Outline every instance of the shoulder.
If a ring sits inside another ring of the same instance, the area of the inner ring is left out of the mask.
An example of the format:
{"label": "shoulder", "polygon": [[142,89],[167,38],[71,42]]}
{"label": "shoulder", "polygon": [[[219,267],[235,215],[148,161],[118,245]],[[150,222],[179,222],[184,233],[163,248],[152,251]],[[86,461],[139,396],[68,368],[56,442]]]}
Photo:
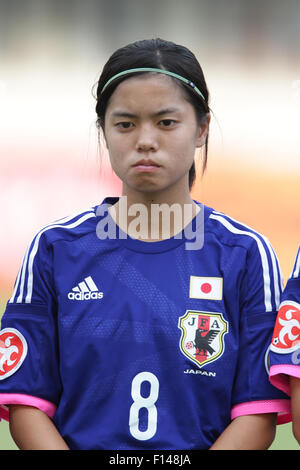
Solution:
{"label": "shoulder", "polygon": [[89,234],[96,234],[97,226],[99,220],[102,216],[107,214],[108,207],[111,205],[116,203],[118,199],[117,197],[107,197],[99,204],[57,220],[54,221],[41,228],[34,238],[35,242],[40,242],[41,239],[48,246],[57,241],[75,241]]}
{"label": "shoulder", "polygon": [[9,303],[23,303],[31,303],[33,296],[38,297],[41,303],[40,296],[36,296],[34,289],[37,284],[41,291],[43,283],[42,279],[51,278],[52,262],[51,248],[56,241],[63,240],[73,241],[91,232],[95,228],[92,222],[96,217],[96,207],[94,207],[54,221],[46,225],[39,230],[28,244],[16,281],[12,297],[10,298]]}
{"label": "shoulder", "polygon": [[298,249],[294,263],[292,271],[290,275],[290,279],[299,279],[300,281],[300,244],[298,248]]}
{"label": "shoulder", "polygon": [[285,286],[284,291],[282,297],[282,302],[289,304],[290,303],[295,305],[292,305],[298,309],[298,316],[300,321],[300,245],[297,254],[295,260],[293,268]]}
{"label": "shoulder", "polygon": [[219,242],[232,246],[239,246],[243,247],[247,250],[251,250],[258,251],[263,256],[265,252],[271,256],[275,256],[274,251],[268,238],[263,234],[244,223],[229,216],[222,212],[206,207],[207,215],[207,232],[211,233]]}
{"label": "shoulder", "polygon": [[[236,247],[241,247],[245,256],[245,261],[244,268],[249,276],[253,280],[262,278],[267,291],[271,290],[271,285],[274,285],[274,289],[276,301],[276,305],[279,305],[280,295],[283,285],[283,280],[279,261],[275,252],[268,238],[251,227],[221,212],[208,208],[207,221],[207,231],[211,236],[216,244],[220,244],[221,247],[229,248],[230,259],[234,259],[234,253]],[[268,304],[268,298],[272,295],[267,293],[266,296],[266,304]]]}
{"label": "shoulder", "polygon": [[56,220],[44,226],[36,233],[31,242],[31,247],[42,245],[48,247],[57,241],[73,241],[90,233],[95,230],[95,223],[97,206],[96,206],[78,212]]}

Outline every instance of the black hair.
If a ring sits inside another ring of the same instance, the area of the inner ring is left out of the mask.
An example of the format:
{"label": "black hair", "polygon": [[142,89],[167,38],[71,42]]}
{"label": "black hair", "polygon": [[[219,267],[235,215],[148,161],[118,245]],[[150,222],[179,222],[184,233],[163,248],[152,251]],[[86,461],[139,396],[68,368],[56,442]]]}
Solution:
{"label": "black hair", "polygon": [[[157,38],[158,39],[143,40],[137,41],[120,48],[113,53],[106,63],[97,84],[96,104],[97,122],[98,127],[104,128],[105,114],[109,99],[116,88],[122,81],[134,75],[139,75],[146,72],[137,72],[122,76],[112,81],[102,93],[102,90],[107,81],[115,75],[123,71],[134,68],[141,68],[145,67],[158,68],[178,74],[194,83],[203,95],[204,99],[189,85],[179,80],[174,79],[178,84],[184,90],[186,99],[193,105],[198,123],[204,120],[210,111],[208,103],[209,101],[209,94],[203,72],[199,63],[195,56],[188,48],[163,39]],[[196,176],[195,165],[194,161],[189,173],[189,187],[191,188]],[[204,150],[203,172],[207,165],[208,137],[207,133]]]}

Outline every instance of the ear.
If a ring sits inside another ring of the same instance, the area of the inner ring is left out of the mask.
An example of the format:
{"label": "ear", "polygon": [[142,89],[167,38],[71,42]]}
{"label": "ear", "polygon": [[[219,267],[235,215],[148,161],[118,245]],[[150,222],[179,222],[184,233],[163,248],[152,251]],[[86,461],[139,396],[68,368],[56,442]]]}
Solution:
{"label": "ear", "polygon": [[204,144],[209,131],[210,117],[210,113],[207,113],[203,119],[202,118],[201,123],[198,128],[198,133],[196,141],[196,147],[202,147]]}
{"label": "ear", "polygon": [[98,128],[98,142],[100,143],[104,143],[105,146],[108,150],[108,146],[104,130],[105,129],[101,126],[97,126]]}

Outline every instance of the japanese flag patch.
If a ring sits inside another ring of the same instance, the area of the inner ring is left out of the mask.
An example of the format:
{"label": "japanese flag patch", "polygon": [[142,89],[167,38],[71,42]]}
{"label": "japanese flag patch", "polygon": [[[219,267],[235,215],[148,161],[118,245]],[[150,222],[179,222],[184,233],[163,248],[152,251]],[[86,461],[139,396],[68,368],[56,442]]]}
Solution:
{"label": "japanese flag patch", "polygon": [[217,277],[210,277],[190,276],[190,289],[189,296],[190,298],[199,299],[222,300],[223,292],[223,278]]}
{"label": "japanese flag patch", "polygon": [[281,303],[278,313],[275,326],[272,340],[270,348],[271,351],[282,354],[290,353],[299,348],[300,344],[300,304],[296,302],[292,301],[285,301]]}
{"label": "japanese flag patch", "polygon": [[17,330],[13,328],[6,328],[0,331],[0,381],[10,376],[16,372],[22,364],[27,354],[27,343],[23,335]]}

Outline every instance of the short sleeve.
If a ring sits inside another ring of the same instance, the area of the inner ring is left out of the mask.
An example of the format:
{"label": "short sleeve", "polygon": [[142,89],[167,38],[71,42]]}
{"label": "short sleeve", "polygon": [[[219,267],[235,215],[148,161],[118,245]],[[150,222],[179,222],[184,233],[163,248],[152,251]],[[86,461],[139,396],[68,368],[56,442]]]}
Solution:
{"label": "short sleeve", "polygon": [[[292,275],[289,279],[284,290],[274,329],[270,350],[270,380],[273,385],[290,395],[290,390],[289,377],[292,376],[300,379],[300,283],[299,268],[297,272],[293,269]],[[294,273],[297,277],[293,277]]]}
{"label": "short sleeve", "polygon": [[239,356],[233,392],[232,407],[232,418],[242,415],[273,412],[278,413],[278,423],[286,422],[290,420],[288,397],[282,392],[277,389],[270,383],[268,375],[269,369],[269,349],[281,292],[281,271],[275,254],[269,243],[264,237],[256,240],[248,251],[246,265],[241,285],[240,306],[239,351]]}
{"label": "short sleeve", "polygon": [[0,417],[9,419],[8,404],[21,404],[38,407],[52,417],[54,415],[61,391],[61,386],[58,365],[58,344],[56,315],[57,309],[53,276],[53,269],[51,245],[47,243],[46,235],[41,231],[34,238],[28,247],[17,277],[12,295],[8,302],[1,321],[0,342]]}

